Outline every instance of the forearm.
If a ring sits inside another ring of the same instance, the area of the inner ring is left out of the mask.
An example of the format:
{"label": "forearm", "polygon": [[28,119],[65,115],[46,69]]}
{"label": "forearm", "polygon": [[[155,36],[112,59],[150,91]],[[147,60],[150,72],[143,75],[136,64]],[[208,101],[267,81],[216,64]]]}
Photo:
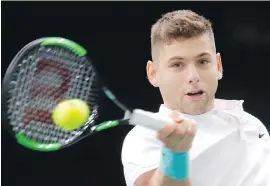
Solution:
{"label": "forearm", "polygon": [[192,186],[191,182],[189,178],[187,178],[183,180],[179,180],[173,179],[163,174],[160,170],[161,169],[156,169],[152,177],[149,182],[148,186]]}

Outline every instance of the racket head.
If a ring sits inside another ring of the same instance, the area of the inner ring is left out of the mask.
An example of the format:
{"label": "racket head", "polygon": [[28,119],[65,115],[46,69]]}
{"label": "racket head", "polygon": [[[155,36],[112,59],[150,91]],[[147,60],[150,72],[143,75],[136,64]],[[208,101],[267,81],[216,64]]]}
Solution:
{"label": "racket head", "polygon": [[[31,42],[21,49],[13,59],[6,72],[2,84],[2,123],[4,126],[21,145],[34,150],[43,151],[51,151],[58,150],[67,146],[82,137],[84,133],[88,133],[91,127],[96,123],[99,113],[102,91],[102,84],[98,74],[90,58],[86,56],[87,52],[82,46],[70,40],[59,37],[44,37]],[[86,102],[90,106],[91,114],[85,124],[78,129],[70,131],[66,131],[53,123],[51,115],[54,108],[60,101],[69,99],[80,99]]]}

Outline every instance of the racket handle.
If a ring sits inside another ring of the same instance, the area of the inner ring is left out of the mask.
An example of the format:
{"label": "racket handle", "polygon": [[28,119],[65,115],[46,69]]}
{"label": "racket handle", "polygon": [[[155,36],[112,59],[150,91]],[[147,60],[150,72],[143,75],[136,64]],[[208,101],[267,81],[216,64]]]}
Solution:
{"label": "racket handle", "polygon": [[158,131],[164,128],[165,125],[169,123],[173,123],[173,121],[171,118],[164,116],[160,115],[160,114],[142,110],[140,109],[135,109],[132,114],[130,119],[129,122],[132,125],[138,125],[154,130]]}

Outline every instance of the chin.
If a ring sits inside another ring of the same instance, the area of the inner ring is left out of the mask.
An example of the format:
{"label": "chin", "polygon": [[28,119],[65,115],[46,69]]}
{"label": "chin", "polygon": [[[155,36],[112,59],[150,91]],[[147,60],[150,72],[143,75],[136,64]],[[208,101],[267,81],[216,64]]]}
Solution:
{"label": "chin", "polygon": [[205,113],[209,111],[209,107],[208,100],[202,100],[198,102],[191,102],[185,103],[181,110],[182,110],[184,114],[193,115],[200,115]]}
{"label": "chin", "polygon": [[190,115],[199,115],[203,114],[207,112],[207,109],[190,109],[186,110],[186,112],[182,112],[185,114]]}

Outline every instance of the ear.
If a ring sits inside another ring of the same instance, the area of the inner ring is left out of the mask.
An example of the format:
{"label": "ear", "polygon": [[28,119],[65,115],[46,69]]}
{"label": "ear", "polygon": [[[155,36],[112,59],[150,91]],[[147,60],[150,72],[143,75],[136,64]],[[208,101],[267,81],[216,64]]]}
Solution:
{"label": "ear", "polygon": [[217,56],[217,64],[218,76],[218,80],[221,80],[223,76],[223,70],[222,61],[220,53],[217,53],[216,58]]}
{"label": "ear", "polygon": [[151,84],[155,87],[158,87],[157,74],[157,65],[155,64],[153,63],[155,62],[149,61],[148,60],[146,68],[147,74],[148,79]]}

